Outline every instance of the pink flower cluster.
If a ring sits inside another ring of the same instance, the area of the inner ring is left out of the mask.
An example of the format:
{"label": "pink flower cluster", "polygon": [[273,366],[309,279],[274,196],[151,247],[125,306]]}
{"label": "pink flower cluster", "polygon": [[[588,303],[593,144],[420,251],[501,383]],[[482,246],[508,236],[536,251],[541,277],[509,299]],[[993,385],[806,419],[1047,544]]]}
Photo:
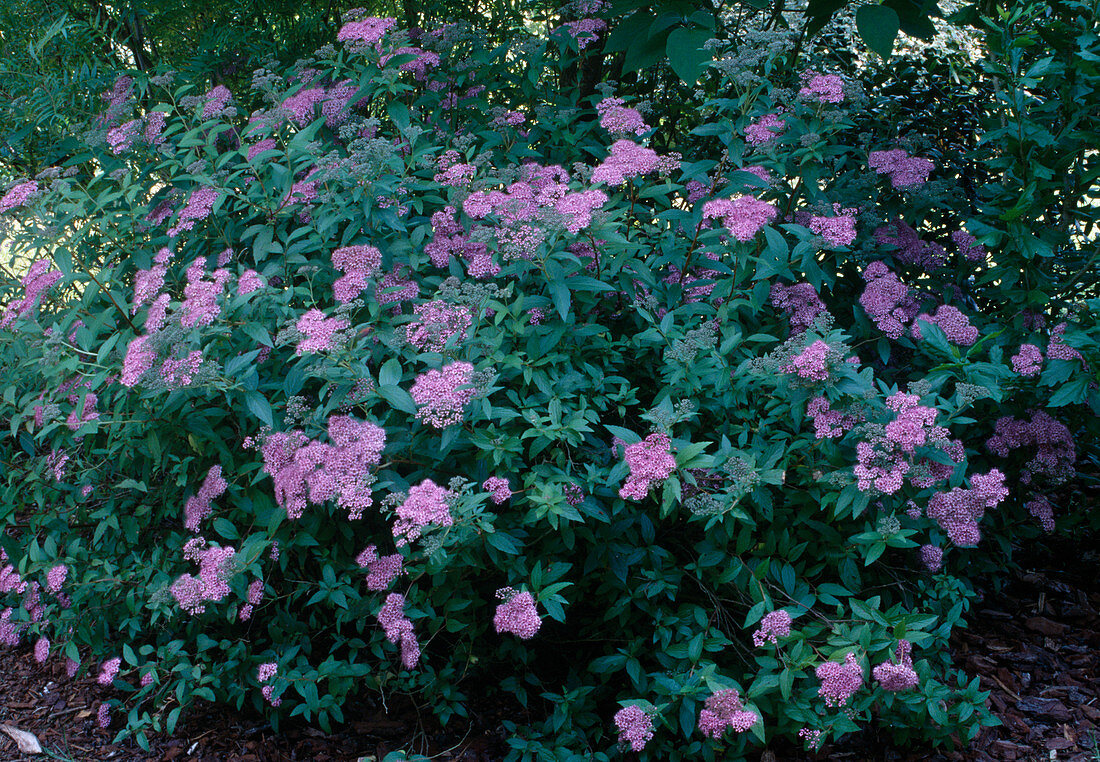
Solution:
{"label": "pink flower cluster", "polygon": [[642,135],[650,129],[637,109],[626,107],[622,98],[609,97],[602,100],[595,106],[599,116],[600,126],[613,135],[625,135],[629,134]]}
{"label": "pink flower cluster", "polygon": [[38,191],[39,186],[36,181],[30,180],[12,186],[0,199],[0,215],[16,207],[25,205],[30,198]]}
{"label": "pink flower cluster", "polygon": [[411,487],[406,498],[396,509],[397,518],[392,529],[398,548],[419,538],[424,527],[432,524],[442,527],[452,526],[454,522],[448,503],[451,493],[446,489],[437,485],[430,479],[426,479],[419,484]]}
{"label": "pink flower cluster", "polygon": [[7,328],[18,319],[23,318],[37,307],[42,295],[62,278],[62,273],[52,267],[51,260],[44,258],[32,263],[21,282],[24,290],[24,296],[20,299],[11,302],[0,320],[0,328]]}
{"label": "pink flower cluster", "polygon": [[978,329],[970,324],[968,317],[955,307],[947,305],[940,305],[933,316],[923,312],[917,315],[911,327],[912,337],[920,341],[923,337],[919,327],[919,321],[925,321],[939,326],[949,342],[962,346],[969,346],[974,344],[978,337],[979,333]]}
{"label": "pink flower cluster", "polygon": [[219,193],[216,189],[208,187],[201,187],[191,193],[185,206],[179,213],[174,226],[168,229],[167,233],[171,238],[183,232],[191,230],[196,222],[207,218],[211,212],[215,203],[219,197]]}
{"label": "pink flower cluster", "polygon": [[1078,350],[1066,344],[1063,337],[1068,325],[1065,321],[1057,325],[1052,329],[1047,348],[1047,355],[1050,360],[1069,360],[1082,359],[1082,356]]}
{"label": "pink flower cluster", "polygon": [[910,156],[907,152],[901,149],[871,152],[868,157],[868,165],[879,174],[885,174],[890,176],[893,187],[898,189],[921,185],[927,182],[928,177],[934,166],[933,161],[923,158]]}
{"label": "pink flower cluster", "polygon": [[942,568],[944,552],[939,546],[928,544],[920,546],[920,555],[922,562],[929,571],[934,572],[938,571]]}
{"label": "pink flower cluster", "polygon": [[149,336],[138,336],[133,339],[128,346],[124,359],[119,381],[124,386],[133,388],[151,368],[157,359],[157,352],[149,346]]}
{"label": "pink flower cluster", "polygon": [[986,510],[996,507],[1009,493],[1004,484],[1004,474],[994,468],[987,475],[977,474],[970,477],[970,488],[957,487],[945,492],[938,492],[930,498],[926,510],[927,515],[938,523],[956,546],[975,546],[980,540],[981,535],[978,523]]}
{"label": "pink flower cluster", "polygon": [[610,149],[610,155],[593,171],[592,183],[605,183],[611,186],[621,186],[629,179],[646,175],[655,172],[667,174],[679,167],[679,159],[672,156],[659,156],[654,150],[625,139],[614,141]]}
{"label": "pink flower cluster", "polygon": [[109,148],[114,155],[119,155],[131,148],[134,140],[141,132],[141,120],[135,119],[109,130],[106,137],[107,143]]}
{"label": "pink flower cluster", "polygon": [[59,593],[67,578],[69,571],[68,567],[64,564],[57,564],[50,569],[47,574],[45,589],[49,592],[55,594]]}
{"label": "pink flower cluster", "polygon": [[470,308],[462,305],[454,305],[441,300],[419,304],[414,308],[415,320],[406,326],[406,337],[409,343],[422,352],[442,352],[452,338],[457,337],[462,340],[472,323],[472,314]]}
{"label": "pink flower cluster", "polygon": [[414,46],[397,48],[393,53],[381,56],[379,63],[383,66],[395,56],[414,55],[414,59],[401,63],[398,67],[399,71],[411,72],[416,80],[424,82],[427,78],[428,69],[437,67],[440,63],[440,58],[438,54]]}
{"label": "pink flower cluster", "polygon": [[320,352],[333,349],[341,337],[339,332],[349,327],[350,323],[347,319],[335,317],[326,318],[320,310],[314,308],[303,314],[296,323],[297,330],[305,337],[297,345],[295,354],[300,355],[305,353]]}
{"label": "pink flower cluster", "polygon": [[379,270],[382,258],[380,250],[375,247],[367,245],[354,245],[336,249],[332,254],[332,265],[345,274],[333,283],[334,296],[339,303],[347,303],[356,298],[369,283],[369,278]]}
{"label": "pink flower cluster", "polygon": [[[250,583],[246,592],[246,598],[247,602],[239,609],[238,617],[240,621],[246,621],[250,619],[253,613],[254,607],[260,604],[264,589],[264,584],[262,580],[257,579]],[[151,673],[146,675],[151,681],[152,676]]]}
{"label": "pink flower cluster", "polygon": [[909,290],[883,262],[871,262],[862,275],[867,284],[859,301],[868,315],[888,337],[896,339],[904,335],[906,326],[916,315],[919,309]]}
{"label": "pink flower cluster", "polygon": [[339,507],[349,510],[349,519],[357,520],[371,503],[372,468],[380,463],[386,439],[385,431],[375,424],[346,415],[334,415],[327,420],[329,444],[309,439],[300,431],[277,432],[270,435],[261,447],[265,470],[274,480],[276,502],[287,511],[288,518],[299,519],[308,503],[318,505],[334,499]]}
{"label": "pink flower cluster", "polygon": [[811,417],[815,430],[815,439],[840,437],[854,426],[857,422],[855,417],[832,409],[831,404],[825,396],[819,396],[814,398],[808,403],[806,413]]}
{"label": "pink flower cluster", "polygon": [[228,271],[223,268],[216,269],[209,280],[203,277],[205,264],[204,258],[198,256],[186,271],[187,283],[184,289],[184,300],[180,306],[180,325],[185,328],[210,325],[222,311],[218,302],[222,295],[224,287],[230,276]]}
{"label": "pink flower cluster", "polygon": [[959,229],[951,233],[951,238],[958,248],[959,253],[966,259],[973,262],[984,262],[987,256],[987,251],[982,245],[978,244],[976,238],[963,229]]}
{"label": "pink flower cluster", "polygon": [[407,269],[402,264],[394,265],[394,269],[384,275],[379,282],[375,294],[375,299],[381,305],[395,304],[404,301],[415,299],[419,293],[419,288],[415,280],[406,277]]}
{"label": "pink flower cluster", "polygon": [[104,662],[101,666],[101,671],[97,678],[97,682],[101,685],[106,686],[110,686],[113,682],[119,671],[121,664],[121,659],[117,656]]}
{"label": "pink flower cluster", "polygon": [[721,219],[721,223],[738,241],[748,241],[755,237],[763,227],[769,224],[777,217],[778,211],[774,204],[748,196],[741,196],[734,199],[717,199],[706,202],[703,208],[703,219]]}
{"label": "pink flower cluster", "polygon": [[629,745],[632,751],[641,752],[654,735],[653,719],[649,713],[641,707],[636,705],[631,705],[621,708],[614,716],[614,721],[620,735],[620,742]]}
{"label": "pink flower cluster", "polygon": [[403,573],[403,557],[399,554],[393,554],[385,556],[379,556],[377,547],[373,544],[366,547],[356,558],[356,562],[359,567],[367,569],[366,585],[369,590],[380,591],[387,589],[397,577]]}
{"label": "pink flower cluster", "polygon": [[777,283],[772,286],[770,294],[770,300],[773,306],[784,311],[788,318],[792,334],[801,333],[813,325],[819,316],[826,311],[825,306],[813,286],[808,283],[803,282],[787,286]]}
{"label": "pink flower cluster", "polygon": [[829,345],[821,340],[816,340],[805,348],[791,360],[789,364],[783,367],[783,372],[813,381],[826,381],[829,377],[829,356],[831,351]]}
{"label": "pink flower cluster", "polygon": [[353,43],[359,43],[367,45],[377,45],[388,31],[397,25],[397,20],[393,18],[368,17],[368,18],[348,22],[338,31],[337,38],[338,42]]}
{"label": "pink flower cluster", "polygon": [[845,97],[843,81],[839,76],[815,74],[809,77],[807,84],[799,91],[799,96],[806,99],[814,99],[822,103],[837,104],[843,102]]}
{"label": "pink flower cluster", "polygon": [[377,618],[389,642],[400,646],[402,664],[407,669],[411,669],[417,665],[421,655],[421,649],[413,629],[413,624],[404,613],[405,600],[404,596],[396,593],[392,593],[387,596],[385,603],[378,614]]}
{"label": "pink flower cluster", "polygon": [[745,130],[745,135],[748,142],[752,145],[757,147],[771,143],[779,135],[785,132],[787,128],[786,121],[776,114],[767,114],[752,122]]}
{"label": "pink flower cluster", "polygon": [[490,493],[490,498],[494,504],[502,504],[508,500],[512,493],[508,480],[504,478],[495,476],[489,478],[482,484],[482,488]]}
{"label": "pink flower cluster", "polygon": [[1075,442],[1068,428],[1043,411],[1032,411],[1030,420],[1018,419],[1007,416],[999,418],[994,425],[994,434],[986,442],[987,449],[1001,457],[1008,457],[1011,450],[1022,449],[1034,454],[1032,458],[1022,469],[1021,482],[1029,485],[1036,474],[1046,475],[1058,482],[1071,478],[1074,474],[1073,464],[1076,460]]}
{"label": "pink flower cluster", "polygon": [[476,394],[476,389],[472,387],[473,365],[463,361],[457,361],[444,366],[440,369],[432,369],[418,376],[409,392],[418,407],[417,418],[428,425],[441,429],[453,424],[461,422],[466,406]]}
{"label": "pink flower cluster", "polygon": [[856,209],[841,209],[840,204],[834,204],[834,217],[811,215],[809,227],[814,234],[821,236],[829,245],[836,247],[842,247],[850,245],[856,239],[856,222],[855,215]]}
{"label": "pink flower cluster", "polygon": [[898,642],[893,662],[885,662],[874,667],[872,671],[873,677],[885,691],[897,692],[912,689],[918,685],[919,679],[912,666],[911,651],[911,645],[909,641],[903,639]]}
{"label": "pink flower cluster", "polygon": [[1038,496],[1025,504],[1030,515],[1037,519],[1044,530],[1049,533],[1054,531],[1055,527],[1055,523],[1053,513],[1053,508],[1049,501],[1044,496]]}
{"label": "pink flower cluster", "polygon": [[231,92],[223,85],[217,85],[209,91],[203,96],[204,102],[201,118],[206,119],[219,115],[225,111],[232,96]]}
{"label": "pink flower cluster", "polygon": [[628,479],[618,492],[623,499],[641,500],[645,498],[650,488],[668,478],[676,467],[675,459],[670,450],[671,442],[669,437],[662,433],[653,433],[641,441],[630,445],[625,448],[624,456],[630,472]]}
{"label": "pink flower cluster", "polygon": [[944,265],[947,259],[946,249],[940,244],[921,240],[916,230],[907,224],[899,217],[889,223],[876,229],[872,234],[879,246],[891,246],[896,249],[893,253],[894,259],[899,262],[921,268],[926,271],[931,271]]}
{"label": "pink flower cluster", "polygon": [[208,472],[198,492],[186,501],[184,527],[193,532],[198,532],[201,521],[211,513],[211,501],[224,493],[228,485],[222,476],[221,465],[215,465]]}
{"label": "pink flower cluster", "polygon": [[1036,376],[1041,372],[1043,361],[1043,355],[1040,348],[1032,344],[1022,344],[1019,349],[1018,353],[1011,358],[1011,364],[1014,371],[1021,376],[1028,377]]}
{"label": "pink flower cluster", "polygon": [[498,591],[496,595],[504,597],[504,602],[498,605],[493,618],[494,627],[497,633],[512,633],[524,640],[530,639],[537,633],[541,626],[541,620],[538,614],[535,601],[531,593],[526,591],[518,592],[511,588],[505,588]]}
{"label": "pink flower cluster", "polygon": [[204,548],[205,540],[200,537],[191,539],[185,544],[183,552],[184,557],[199,564],[199,574],[197,578],[189,574],[181,575],[171,586],[169,591],[183,610],[193,615],[204,613],[206,601],[220,602],[231,592],[227,581],[233,570],[232,560],[236,553],[235,548],[214,546]]}
{"label": "pink flower cluster", "polygon": [[257,681],[263,685],[261,690],[264,697],[272,707],[278,707],[281,703],[281,697],[273,697],[274,687],[269,681],[276,677],[278,670],[278,666],[276,662],[260,664],[257,670]]}
{"label": "pink flower cluster", "polygon": [[783,608],[767,613],[762,619],[759,628],[752,635],[753,642],[756,647],[761,647],[767,642],[777,644],[777,638],[789,636],[792,621],[789,614]]}
{"label": "pink flower cluster", "polygon": [[834,707],[844,706],[853,694],[862,687],[864,679],[864,669],[858,662],[854,654],[848,653],[843,664],[830,661],[817,666],[814,672],[820,681],[819,695],[824,698],[827,706]]}
{"label": "pink flower cluster", "polygon": [[558,28],[565,29],[570,36],[577,42],[578,49],[582,51],[591,43],[598,39],[598,33],[607,28],[607,24],[603,19],[593,18],[585,18],[574,21],[567,22]]}
{"label": "pink flower cluster", "polygon": [[737,733],[746,732],[754,726],[759,718],[755,713],[745,710],[736,689],[726,689],[714,693],[705,700],[704,707],[700,712],[698,726],[705,736],[717,739],[723,735],[727,729],[732,729]]}

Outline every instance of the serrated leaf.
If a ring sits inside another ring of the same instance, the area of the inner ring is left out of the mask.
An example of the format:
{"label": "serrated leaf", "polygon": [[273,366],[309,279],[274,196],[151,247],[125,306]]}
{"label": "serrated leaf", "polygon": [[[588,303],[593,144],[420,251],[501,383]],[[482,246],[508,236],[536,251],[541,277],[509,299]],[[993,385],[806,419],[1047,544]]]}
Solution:
{"label": "serrated leaf", "polygon": [[245,393],[245,404],[248,411],[255,416],[268,427],[274,427],[272,410],[270,404],[261,392],[255,391],[250,391]]}

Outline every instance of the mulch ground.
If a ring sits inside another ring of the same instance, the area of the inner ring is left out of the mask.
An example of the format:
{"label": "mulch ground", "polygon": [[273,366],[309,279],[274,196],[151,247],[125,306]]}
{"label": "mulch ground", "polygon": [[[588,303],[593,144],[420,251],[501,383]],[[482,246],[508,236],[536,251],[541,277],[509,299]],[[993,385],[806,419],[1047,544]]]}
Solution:
{"label": "mulch ground", "polygon": [[[946,762],[1031,761],[1100,762],[1100,553],[1085,544],[1068,542],[1047,555],[1032,559],[1024,572],[1013,574],[999,592],[988,592],[969,617],[969,629],[957,633],[953,641],[957,665],[981,679],[982,689],[990,691],[990,707],[1004,724],[987,730],[966,750],[902,749],[887,743],[873,729],[824,750],[811,759],[898,762],[939,761]],[[440,729],[414,707],[389,705],[388,710],[366,704],[344,708],[351,722],[330,736],[303,725],[285,725],[277,735],[262,719],[216,710],[195,714],[178,729],[175,737],[154,739],[149,753],[128,742],[112,744],[115,729],[101,731],[95,721],[101,691],[93,678],[68,680],[58,658],[46,665],[37,665],[26,648],[0,650],[0,722],[36,735],[45,755],[21,755],[13,741],[0,732],[0,762],[35,762],[44,759],[132,762],[282,762],[294,760],[317,762],[379,762],[388,752],[402,749],[422,752],[442,762],[497,762],[507,750],[500,724],[509,710],[489,704],[474,709],[471,722],[459,732]],[[808,759],[803,754],[779,749],[762,753],[762,762]],[[1039,570],[1069,566],[1073,568],[1055,572]]]}

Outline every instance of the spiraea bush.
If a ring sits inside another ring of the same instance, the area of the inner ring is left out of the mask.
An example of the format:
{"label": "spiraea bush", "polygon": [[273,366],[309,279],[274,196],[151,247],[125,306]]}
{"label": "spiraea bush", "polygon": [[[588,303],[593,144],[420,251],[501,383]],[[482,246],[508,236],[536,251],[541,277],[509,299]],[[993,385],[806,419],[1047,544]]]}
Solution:
{"label": "spiraea bush", "polygon": [[1019,273],[1045,264],[1020,250],[995,205],[1016,180],[1007,169],[979,209],[958,184],[960,161],[883,119],[884,95],[824,69],[782,33],[718,41],[692,123],[668,124],[607,84],[588,97],[553,84],[599,49],[610,16],[585,19],[491,49],[469,27],[449,26],[410,39],[392,20],[351,15],[332,44],[287,71],[260,70],[237,92],[159,77],[121,76],[104,95],[104,113],[58,166],[11,184],[0,201],[12,241],[1,331],[0,640],[100,677],[103,723],[144,743],[201,699],[332,726],[350,694],[412,694],[444,722],[462,722],[471,696],[500,691],[532,719],[507,723],[514,758],[713,760],[783,740],[815,748],[874,723],[901,739],[963,744],[992,719],[976,682],[952,667],[946,641],[975,596],[965,574],[1058,523],[1081,520],[1057,489],[1075,474],[1080,437],[1095,429],[1096,302],[1070,300],[1057,277],[1022,282]]}

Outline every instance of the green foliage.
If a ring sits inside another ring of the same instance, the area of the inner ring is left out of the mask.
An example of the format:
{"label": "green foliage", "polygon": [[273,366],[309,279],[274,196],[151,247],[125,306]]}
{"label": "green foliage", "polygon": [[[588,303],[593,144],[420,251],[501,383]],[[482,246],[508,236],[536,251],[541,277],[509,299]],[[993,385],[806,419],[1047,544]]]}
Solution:
{"label": "green foliage", "polygon": [[[928,124],[895,90],[935,77],[940,61],[899,70],[900,84],[870,71],[866,92],[849,76],[840,103],[790,87],[801,70],[828,71],[829,58],[768,29],[740,39],[721,17],[627,8],[605,44],[624,52],[625,66],[669,55],[671,70],[639,72],[638,88],[656,83],[650,124],[611,133],[608,102],[584,78],[594,55],[567,27],[490,44],[467,27],[420,40],[392,31],[379,45],[319,49],[299,67],[258,77],[220,102],[207,82],[134,73],[132,97],[121,99],[109,124],[89,123],[36,192],[7,211],[18,223],[5,276],[0,363],[0,638],[45,639],[87,674],[116,656],[123,662],[110,690],[122,736],[167,731],[199,700],[291,716],[325,728],[344,721],[343,700],[358,691],[411,694],[446,723],[468,717],[468,693],[492,686],[519,708],[507,725],[513,759],[604,760],[626,756],[612,719],[620,706],[645,706],[655,727],[642,758],[664,760],[736,759],[807,729],[826,743],[874,722],[898,740],[948,745],[993,722],[977,682],[951,667],[948,640],[975,599],[967,576],[1039,534],[1025,504],[1071,474],[1029,465],[1032,452],[1001,456],[986,444],[999,419],[1045,408],[1094,459],[1098,301],[1078,263],[1096,217],[1082,208],[1093,184],[1069,185],[1079,204],[1063,217],[1054,181],[1067,169],[1090,172],[1089,131],[1094,128],[1070,105],[1049,103],[1092,75],[1085,21],[1050,21],[1057,55],[1015,43],[1014,29],[1041,17],[1037,9],[985,22],[995,39],[987,71],[1002,97],[975,118],[989,122],[953,155],[903,126],[927,127],[927,136],[959,125]],[[1009,496],[984,506],[978,547],[928,507],[1005,475]],[[907,158],[935,157],[931,182],[896,183],[871,167],[871,154],[903,147]],[[707,737],[700,717],[712,695],[734,689],[754,722]],[[851,657],[863,677],[842,710],[826,702],[819,667]],[[1029,341],[1049,354],[1055,323],[1077,358],[1048,358],[1037,376],[1021,375],[1010,360]],[[448,426],[431,417],[423,389],[437,373],[470,365],[462,384],[436,390],[435,400],[459,401]],[[913,299],[886,315],[903,329],[892,332],[867,282],[880,267]],[[916,687],[890,691],[872,671],[912,645]],[[382,450],[341,461],[342,425],[386,434]],[[507,624],[509,596],[530,594],[539,622],[535,633]],[[1048,143],[1030,120],[1036,108],[1069,117],[1074,125]],[[410,496],[430,482],[447,491],[443,508],[426,521]],[[377,247],[381,262],[354,268],[335,254],[350,246]],[[823,302],[808,319],[781,295],[794,285]],[[736,212],[737,199],[765,199],[772,210],[756,225]],[[790,632],[753,643],[769,613],[790,616]],[[404,574],[379,583],[372,556],[399,556]],[[953,306],[977,336],[961,339],[958,326],[932,317]],[[918,254],[888,227],[899,219],[926,245]],[[949,234],[963,230],[988,249],[972,257]],[[943,570],[928,571],[918,548],[945,550]],[[885,463],[902,468],[896,484],[865,472]],[[131,118],[140,134],[163,112],[164,131],[126,139]],[[1084,520],[1079,506],[1063,505],[1055,518],[1069,525]],[[760,136],[760,121],[781,107],[782,128]],[[822,402],[849,420],[819,429]],[[198,560],[233,549],[231,561],[201,571]],[[428,327],[425,310],[467,318]],[[662,110],[697,81],[702,95]],[[187,598],[187,579],[203,576],[198,601]],[[852,240],[828,231],[850,217]],[[69,577],[58,587],[48,573],[64,564]],[[930,417],[901,427],[904,409]],[[811,364],[812,348],[825,345],[819,373]],[[506,500],[485,483],[506,479]],[[1034,201],[1017,209],[1023,185]]]}

